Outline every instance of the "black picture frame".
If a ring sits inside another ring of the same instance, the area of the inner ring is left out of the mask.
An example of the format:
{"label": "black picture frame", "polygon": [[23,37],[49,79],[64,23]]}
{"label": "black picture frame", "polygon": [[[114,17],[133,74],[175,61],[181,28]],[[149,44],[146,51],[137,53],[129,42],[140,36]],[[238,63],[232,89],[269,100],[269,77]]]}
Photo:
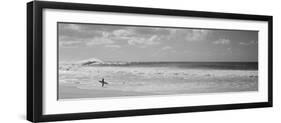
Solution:
{"label": "black picture frame", "polygon": [[[273,79],[272,69],[273,49],[272,51],[273,41],[273,16],[256,15],[240,14],[224,13],[210,12],[192,11],[178,10],[164,9],[148,8],[132,7],[118,6],[100,5],[86,4],[74,3],[52,2],[38,1],[34,1],[27,3],[27,120],[34,122],[61,121],[68,120],[91,119],[100,118],[117,117],[132,116],[145,115],[166,114],[175,113],[196,112],[220,110],[241,109],[250,108],[269,107],[273,107],[273,96],[272,91],[273,86],[272,77]],[[264,102],[252,103],[230,104],[218,105],[196,106],[182,107],[166,107],[154,109],[147,109],[129,110],[100,112],[82,113],[59,114],[55,115],[43,115],[43,86],[42,81],[43,75],[43,69],[42,65],[43,59],[43,53],[42,49],[43,45],[42,40],[42,32],[43,28],[42,23],[43,14],[42,10],[46,8],[54,9],[77,10],[92,11],[125,13],[138,14],[160,15],[177,16],[199,17],[208,18],[213,18],[243,20],[249,20],[264,21],[268,22],[268,101]]]}

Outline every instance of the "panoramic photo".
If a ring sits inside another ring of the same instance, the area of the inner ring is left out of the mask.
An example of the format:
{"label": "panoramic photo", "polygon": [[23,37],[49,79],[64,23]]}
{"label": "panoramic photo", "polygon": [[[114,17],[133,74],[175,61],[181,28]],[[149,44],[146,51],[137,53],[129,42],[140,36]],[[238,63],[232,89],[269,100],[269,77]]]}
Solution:
{"label": "panoramic photo", "polygon": [[171,27],[142,26],[130,25],[100,24],[57,22],[58,34],[58,99],[108,98],[117,97],[144,96],[167,95],[190,94],[200,94],[238,92],[243,92],[258,91],[258,31],[246,30],[233,30],[211,29],[193,28]]}

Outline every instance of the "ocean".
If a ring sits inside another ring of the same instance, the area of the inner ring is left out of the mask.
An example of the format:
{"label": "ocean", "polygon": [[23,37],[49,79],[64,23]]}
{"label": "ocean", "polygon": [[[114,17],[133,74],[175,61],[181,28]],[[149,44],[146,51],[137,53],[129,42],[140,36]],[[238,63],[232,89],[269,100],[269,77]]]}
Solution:
{"label": "ocean", "polygon": [[107,67],[105,66],[118,67],[166,67],[184,69],[215,69],[220,70],[218,69],[225,70],[258,70],[258,62],[106,62],[102,64],[98,64],[86,65],[89,66],[100,66]]}

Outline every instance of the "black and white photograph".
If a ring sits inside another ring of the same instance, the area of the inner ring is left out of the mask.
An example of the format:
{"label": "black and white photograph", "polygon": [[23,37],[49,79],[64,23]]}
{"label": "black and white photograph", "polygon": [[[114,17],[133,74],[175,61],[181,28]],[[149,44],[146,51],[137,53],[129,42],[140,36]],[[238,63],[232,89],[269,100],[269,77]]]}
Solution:
{"label": "black and white photograph", "polygon": [[[234,112],[230,113],[230,117],[220,115],[219,110],[230,110],[273,107],[273,80],[273,71],[278,65],[273,68],[273,47],[278,46],[273,41],[273,16],[258,9],[256,14],[239,11],[242,7],[237,7],[240,9],[225,11],[214,11],[203,6],[199,9],[162,6],[158,4],[148,4],[156,6],[143,6],[136,4],[119,5],[111,4],[100,4],[94,1],[85,3],[75,0],[75,2],[33,1],[27,3],[26,30],[26,75],[26,119],[31,122],[69,121],[74,120],[124,117],[197,112],[218,111],[214,114],[202,114],[199,119],[208,119],[219,116],[223,123],[230,118]],[[254,120],[244,113],[252,114],[266,120],[271,119],[262,114],[252,112],[262,111],[268,113],[265,108],[256,110],[239,112],[236,119],[247,119],[252,122]],[[221,7],[232,8],[227,4],[220,3]],[[192,117],[196,121],[195,115],[185,114]],[[13,73],[19,70],[9,68]],[[15,60],[4,60],[18,62],[18,56]],[[207,6],[214,7],[210,2]],[[18,55],[8,55],[11,58]],[[12,78],[18,78],[13,74]],[[241,121],[230,120],[236,122]]]}
{"label": "black and white photograph", "polygon": [[57,36],[58,54],[58,100],[63,99],[108,98],[116,97],[145,96],[191,94],[210,94],[252,92],[257,92],[259,87],[258,64],[258,37],[259,32],[255,30],[238,30],[222,29],[156,26],[136,25],[125,25],[94,23],[85,23],[57,22],[57,28],[58,32]]}

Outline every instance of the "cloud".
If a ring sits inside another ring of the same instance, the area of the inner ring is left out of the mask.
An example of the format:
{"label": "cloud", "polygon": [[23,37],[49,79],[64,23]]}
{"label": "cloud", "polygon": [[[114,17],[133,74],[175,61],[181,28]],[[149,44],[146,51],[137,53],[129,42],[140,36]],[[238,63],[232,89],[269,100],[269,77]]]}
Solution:
{"label": "cloud", "polygon": [[137,27],[130,27],[129,29],[135,30],[134,31],[135,33],[141,35],[156,35],[160,36],[163,35],[167,35],[171,32],[168,30],[170,30],[169,28],[153,27],[143,27],[139,26]]}
{"label": "cloud", "polygon": [[113,45],[105,45],[105,47],[110,48],[121,48],[121,46],[120,45],[116,45],[112,44]]}
{"label": "cloud", "polygon": [[214,41],[213,44],[220,45],[227,45],[231,43],[232,42],[228,39],[221,39]]}
{"label": "cloud", "polygon": [[59,32],[59,42],[61,47],[67,47],[71,48],[78,47],[83,47],[88,46],[86,47],[97,45],[101,45],[114,44],[115,42],[116,41],[112,38],[114,35],[112,32],[112,31],[117,30],[122,30],[122,27],[118,26],[94,25],[96,24],[75,24],[63,23],[59,23],[58,34]]}
{"label": "cloud", "polygon": [[102,35],[102,31],[100,30],[91,30],[87,29],[85,24],[67,24],[61,23],[63,24],[59,24],[58,32],[59,36],[59,37],[63,37],[67,40],[64,41],[71,40],[75,40],[80,39],[78,40],[85,39],[89,39],[94,37],[95,36],[100,36]]}
{"label": "cloud", "polygon": [[173,48],[169,46],[165,46],[160,49],[165,50],[169,50]]}
{"label": "cloud", "polygon": [[128,40],[128,44],[131,45],[138,45],[143,48],[150,45],[155,45],[160,44],[158,41],[159,37],[157,35],[153,35],[149,37],[132,37],[132,38]]}
{"label": "cloud", "polygon": [[191,41],[201,41],[205,40],[210,32],[209,30],[196,29],[192,29],[191,32],[188,32],[186,38],[185,36],[186,40]]}
{"label": "cloud", "polygon": [[239,45],[243,45],[246,46],[258,44],[258,42],[253,40],[249,42],[240,42]]}
{"label": "cloud", "polygon": [[112,32],[114,36],[120,37],[121,35],[121,37],[133,35],[134,34],[134,30],[130,29],[117,29],[119,30],[115,30]]}
{"label": "cloud", "polygon": [[[61,23],[63,24],[59,24],[59,42],[62,42],[60,46],[64,46],[72,44],[71,45],[71,47],[87,46],[89,47],[97,45],[106,45],[109,47],[113,47],[117,48],[118,46],[117,45],[121,46],[120,45],[125,43],[131,46],[135,46],[144,48],[149,46],[156,45],[160,44],[160,39],[163,34],[161,33],[165,30],[161,29],[157,30],[153,28],[141,27],[118,26],[114,25],[107,25],[75,24],[69,24]],[[68,42],[71,41],[71,43],[65,43],[63,42]]]}
{"label": "cloud", "polygon": [[168,41],[169,40],[181,39],[186,41],[193,42],[206,41],[207,37],[211,34],[212,31],[203,29],[169,29],[170,33],[167,37]]}
{"label": "cloud", "polygon": [[91,40],[86,42],[86,45],[88,46],[99,45],[103,45],[112,44],[115,42],[110,39],[101,37],[102,38],[98,37],[98,38],[94,38]]}
{"label": "cloud", "polygon": [[162,42],[174,40],[191,41],[195,42],[196,41],[206,41],[207,37],[211,32],[210,30],[196,29],[190,29],[170,28],[148,27],[137,27],[125,26],[113,25],[91,24],[75,24],[59,23],[59,38],[60,46],[65,47],[65,46],[72,47],[91,47],[97,45],[104,45],[104,46],[108,45],[109,47],[115,45],[116,48],[122,45],[126,45],[144,48],[147,47],[161,44]]}
{"label": "cloud", "polygon": [[116,43],[112,40],[111,40],[109,36],[110,36],[110,33],[106,32],[102,32],[102,36],[98,37],[95,37],[91,39],[86,41],[86,45],[88,46],[99,45],[104,45],[112,44]]}

